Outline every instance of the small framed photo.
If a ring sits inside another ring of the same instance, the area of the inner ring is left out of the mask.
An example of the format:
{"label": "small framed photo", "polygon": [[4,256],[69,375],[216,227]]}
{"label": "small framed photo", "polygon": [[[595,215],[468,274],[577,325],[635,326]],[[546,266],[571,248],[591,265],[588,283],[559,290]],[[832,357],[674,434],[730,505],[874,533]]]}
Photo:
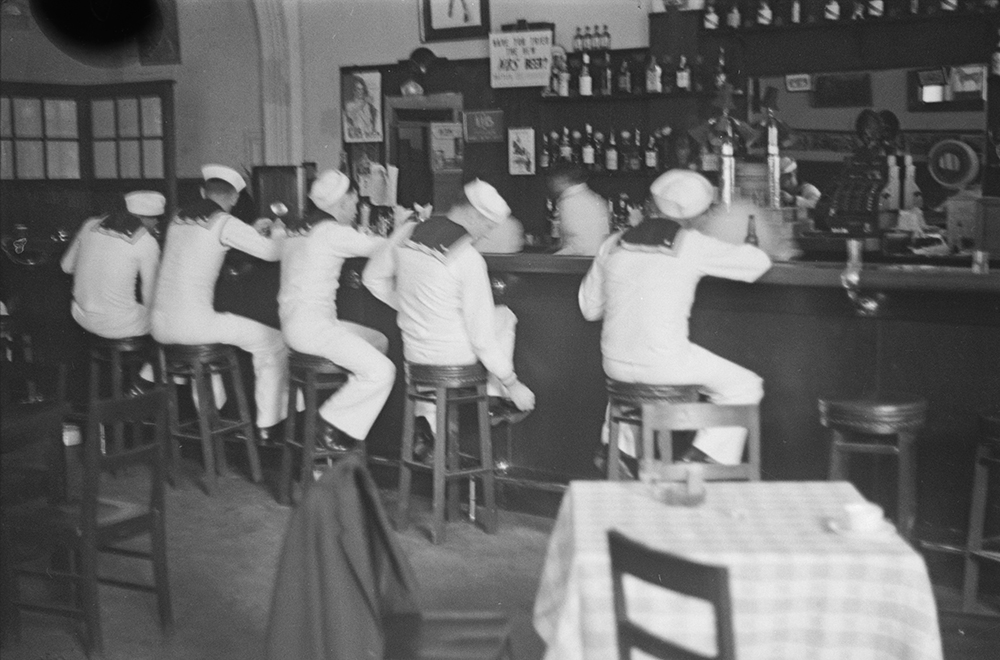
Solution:
{"label": "small framed photo", "polygon": [[508,149],[509,175],[535,175],[535,133],[534,128],[528,127],[508,128]]}
{"label": "small framed photo", "polygon": [[420,0],[420,25],[421,39],[423,43],[438,41],[484,38],[489,35],[490,25],[489,0]]}
{"label": "small framed photo", "polygon": [[791,74],[785,76],[785,84],[787,92],[807,92],[812,90],[812,78],[810,74]]}
{"label": "small framed photo", "polygon": [[345,143],[383,142],[382,113],[381,74],[378,70],[342,71],[341,86],[343,133]]}

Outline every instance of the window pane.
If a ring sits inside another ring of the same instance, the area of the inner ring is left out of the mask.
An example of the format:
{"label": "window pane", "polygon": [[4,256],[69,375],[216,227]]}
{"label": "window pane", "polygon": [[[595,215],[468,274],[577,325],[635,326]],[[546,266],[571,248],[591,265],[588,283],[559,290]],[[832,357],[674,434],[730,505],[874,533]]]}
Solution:
{"label": "window pane", "polygon": [[126,179],[141,178],[140,161],[140,149],[138,140],[123,140],[119,142],[119,152],[120,178]]}
{"label": "window pane", "polygon": [[4,137],[12,137],[11,103],[11,99],[8,97],[0,97],[0,134]]}
{"label": "window pane", "polygon": [[148,139],[143,141],[143,172],[145,178],[164,178],[163,147],[161,140],[152,140]]}
{"label": "window pane", "polygon": [[131,98],[117,99],[118,123],[118,135],[121,137],[139,137],[138,105],[137,99]]}
{"label": "window pane", "polygon": [[17,175],[19,179],[44,179],[43,158],[43,142],[39,140],[20,140],[16,142],[16,157]]}
{"label": "window pane", "polygon": [[79,147],[75,141],[61,140],[46,142],[48,179],[80,179],[79,154]]}
{"label": "window pane", "polygon": [[95,141],[93,145],[94,153],[94,165],[95,177],[101,179],[113,179],[118,177],[117,170],[117,156],[116,143],[113,141]]}
{"label": "window pane", "polygon": [[142,121],[142,130],[143,136],[152,137],[162,136],[162,120],[161,99],[158,97],[144,97],[141,99]]}
{"label": "window pane", "polygon": [[72,100],[60,99],[46,99],[44,103],[45,107],[45,131],[47,137],[54,137],[77,138],[77,126],[76,102]]}
{"label": "window pane", "polygon": [[19,137],[42,137],[41,103],[39,99],[14,98],[14,127],[15,135]]}
{"label": "window pane", "polygon": [[114,104],[112,100],[95,100],[91,102],[93,138],[115,138]]}
{"label": "window pane", "polygon": [[0,179],[7,180],[14,178],[13,167],[13,141],[9,140],[2,140],[0,143]]}

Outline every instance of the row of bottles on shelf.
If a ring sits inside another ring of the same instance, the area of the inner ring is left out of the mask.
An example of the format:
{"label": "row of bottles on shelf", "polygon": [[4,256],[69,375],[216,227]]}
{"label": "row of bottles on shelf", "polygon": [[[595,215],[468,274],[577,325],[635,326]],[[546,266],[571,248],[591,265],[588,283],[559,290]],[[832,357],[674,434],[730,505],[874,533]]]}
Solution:
{"label": "row of bottles on shelf", "polygon": [[671,55],[658,56],[650,52],[643,67],[638,66],[638,61],[628,57],[623,58],[617,67],[612,64],[610,53],[606,52],[592,59],[584,52],[578,65],[557,59],[553,67],[549,87],[543,91],[543,95],[565,97],[624,96],[698,93],[721,89],[730,79],[724,47],[720,47],[717,58],[711,63],[699,54],[692,57],[682,54],[675,61]]}
{"label": "row of bottles on shelf", "polygon": [[697,162],[697,150],[686,133],[680,133],[675,138],[673,129],[666,125],[651,132],[644,140],[640,129],[616,131],[612,129],[606,134],[594,130],[590,124],[586,124],[584,130],[571,130],[564,126],[561,132],[554,130],[549,133],[542,133],[541,145],[538,154],[538,170],[543,171],[561,162],[575,163],[592,172],[643,172],[657,172],[676,167],[688,167]]}
{"label": "row of bottles on shelf", "polygon": [[706,30],[730,29],[790,25],[828,21],[857,20],[877,20],[885,18],[900,18],[908,16],[996,11],[1000,5],[1000,0],[817,0],[811,3],[800,0],[709,0],[702,19],[702,28]]}
{"label": "row of bottles on shelf", "polygon": [[611,49],[611,36],[606,25],[601,29],[598,25],[594,25],[593,32],[588,25],[582,32],[580,27],[578,26],[572,41],[572,48],[573,52],[606,51]]}

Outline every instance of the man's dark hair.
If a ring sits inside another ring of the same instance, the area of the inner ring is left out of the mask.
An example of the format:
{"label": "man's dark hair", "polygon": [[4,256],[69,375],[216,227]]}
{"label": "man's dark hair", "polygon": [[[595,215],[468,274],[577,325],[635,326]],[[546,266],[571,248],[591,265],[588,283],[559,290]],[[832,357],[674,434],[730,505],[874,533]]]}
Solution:
{"label": "man's dark hair", "polygon": [[580,164],[562,161],[556,164],[550,168],[548,176],[553,179],[556,178],[562,178],[567,180],[573,184],[587,183],[587,172]]}

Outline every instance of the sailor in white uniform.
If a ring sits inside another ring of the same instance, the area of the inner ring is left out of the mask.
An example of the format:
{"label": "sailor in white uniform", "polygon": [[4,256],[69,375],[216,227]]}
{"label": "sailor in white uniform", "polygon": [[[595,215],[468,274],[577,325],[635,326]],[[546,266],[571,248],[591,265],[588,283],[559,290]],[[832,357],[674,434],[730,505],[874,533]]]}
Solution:
{"label": "sailor in white uniform", "polygon": [[548,188],[557,201],[557,210],[559,215],[562,246],[555,254],[593,256],[610,233],[610,214],[607,200],[595,192],[588,186],[586,173],[580,165],[569,163],[560,163],[552,168],[548,176]]}
{"label": "sailor in white uniform", "polygon": [[[246,185],[241,175],[231,168],[219,165],[206,165],[201,169],[204,182],[202,190],[203,199],[177,213],[169,225],[153,304],[152,335],[161,344],[200,344],[221,343],[235,346],[251,353],[255,376],[255,396],[258,428],[268,429],[285,418],[287,395],[287,351],[280,331],[255,321],[229,313],[218,313],[213,308],[214,290],[226,252],[233,248],[267,261],[278,261],[285,231],[279,224],[266,236],[228,213]],[[223,405],[217,391],[217,404]]]}
{"label": "sailor in white uniform", "polygon": [[794,206],[798,208],[811,209],[816,207],[822,195],[819,189],[807,182],[800,183],[798,179],[798,165],[795,159],[783,156],[780,160],[781,173],[780,177],[781,197],[782,206]]}
{"label": "sailor in white uniform", "polygon": [[[699,384],[711,402],[723,404],[755,404],[763,397],[763,380],[757,375],[690,342],[688,322],[698,282],[706,275],[752,283],[772,265],[766,253],[752,245],[727,243],[690,228],[692,223],[708,209],[714,197],[714,189],[703,176],[688,170],[670,170],[659,177],[651,186],[652,197],[663,217],[647,217],[636,226],[605,240],[579,289],[579,305],[586,320],[603,320],[601,347],[605,374],[618,381],[668,385]],[[746,429],[727,427],[700,430],[694,444],[696,458],[726,464],[741,463],[746,437]],[[624,433],[618,444],[625,453],[635,456],[634,439]]]}
{"label": "sailor in white uniform", "polygon": [[[162,194],[152,191],[135,191],[125,195],[125,209],[85,221],[61,260],[62,271],[74,276],[71,315],[84,330],[105,338],[116,339],[146,335],[150,333],[150,309],[160,257],[160,247],[154,235],[158,218],[164,214],[165,199]],[[137,301],[137,279],[142,299]]]}
{"label": "sailor in white uniform", "polygon": [[[385,355],[388,345],[386,336],[371,328],[338,319],[336,299],[342,265],[347,258],[369,256],[385,242],[385,238],[362,234],[352,226],[357,214],[358,193],[351,188],[349,177],[336,170],[322,172],[310,188],[309,198],[317,208],[299,224],[291,227],[283,248],[279,304],[282,332],[289,347],[300,352],[323,357],[351,372],[345,385],[330,397],[320,408],[320,415],[326,423],[352,439],[364,440],[389,395],[395,376],[395,367]],[[325,429],[320,438],[329,442],[332,434]],[[340,447],[348,447],[351,441],[341,438]]]}
{"label": "sailor in white uniform", "polygon": [[[363,274],[364,285],[379,299],[398,310],[398,322],[404,341],[404,358],[411,363],[437,365],[465,365],[481,362],[495,381],[491,383],[490,394],[508,397],[521,412],[534,409],[535,398],[530,389],[518,380],[513,367],[514,329],[517,319],[507,307],[495,308],[485,261],[473,244],[510,215],[509,206],[491,185],[477,179],[464,186],[466,199],[452,207],[446,216],[434,216],[422,223],[408,223],[394,233],[386,247],[373,254]],[[420,416],[433,420],[433,411],[433,407],[417,410]]]}

